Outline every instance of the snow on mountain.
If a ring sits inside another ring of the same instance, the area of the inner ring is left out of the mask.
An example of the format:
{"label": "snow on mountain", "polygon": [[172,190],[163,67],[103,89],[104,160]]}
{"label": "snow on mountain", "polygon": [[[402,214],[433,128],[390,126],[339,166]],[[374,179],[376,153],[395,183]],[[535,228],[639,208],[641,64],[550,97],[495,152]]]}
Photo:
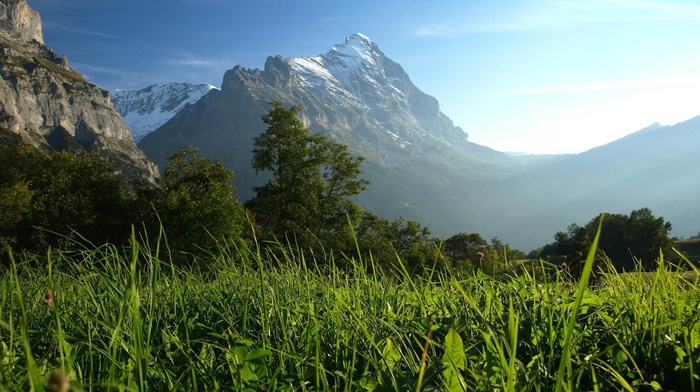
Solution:
{"label": "snow on mountain", "polygon": [[371,118],[375,126],[402,148],[416,149],[431,141],[460,150],[471,147],[466,133],[440,112],[437,100],[420,91],[412,82],[401,66],[387,57],[371,39],[359,32],[347,37],[344,43],[335,45],[327,53],[313,57],[300,57],[284,59],[291,68],[295,85],[324,100],[347,109],[365,113]]}
{"label": "snow on mountain", "polygon": [[138,90],[116,90],[111,92],[114,105],[131,131],[135,141],[138,142],[149,133],[161,126],[187,105],[195,103],[203,96],[217,87],[207,84],[197,84],[172,82],[161,85],[154,85]]}

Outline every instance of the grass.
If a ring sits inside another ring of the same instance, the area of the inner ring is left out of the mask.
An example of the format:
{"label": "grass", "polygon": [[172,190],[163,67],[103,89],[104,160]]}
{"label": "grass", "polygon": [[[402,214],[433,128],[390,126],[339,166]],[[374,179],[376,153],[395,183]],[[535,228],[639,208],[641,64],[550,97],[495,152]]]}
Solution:
{"label": "grass", "polygon": [[[258,248],[225,249],[212,256],[207,270],[180,270],[171,265],[160,243],[141,243],[133,239],[129,250],[108,246],[49,252],[42,256],[20,256],[10,269],[0,271],[0,391],[42,390],[69,377],[72,391],[443,391],[517,391],[700,390],[700,293],[696,279],[687,279],[663,265],[653,275],[634,273],[605,275],[599,286],[590,286],[585,278],[573,283],[564,270],[546,277],[547,266],[540,262],[540,270],[494,277],[483,274],[435,273],[430,279],[410,276],[397,259],[392,270],[383,273],[373,260],[342,260],[348,269],[335,268],[333,256],[313,257],[280,245],[275,257]],[[49,289],[53,300],[46,303]]]}

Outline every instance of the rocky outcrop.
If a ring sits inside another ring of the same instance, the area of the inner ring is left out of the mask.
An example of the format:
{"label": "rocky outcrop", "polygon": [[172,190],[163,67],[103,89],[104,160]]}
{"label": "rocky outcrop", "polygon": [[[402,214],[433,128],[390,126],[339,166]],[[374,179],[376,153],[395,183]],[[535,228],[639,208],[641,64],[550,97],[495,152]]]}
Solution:
{"label": "rocky outcrop", "polygon": [[3,17],[0,36],[0,129],[19,135],[24,141],[43,148],[54,150],[68,150],[75,153],[94,152],[115,162],[117,169],[127,175],[136,175],[153,182],[157,175],[157,168],[136,146],[129,130],[111,103],[109,93],[88,82],[78,73],[71,69],[65,56],[59,57],[42,43],[41,22],[37,12],[29,8],[24,0],[0,0],[0,13]]}
{"label": "rocky outcrop", "polygon": [[26,41],[30,42],[33,40],[41,44],[44,44],[43,37],[41,20],[39,14],[36,10],[31,9],[25,0],[4,0],[0,2],[0,35],[4,35],[13,40],[18,41]]}

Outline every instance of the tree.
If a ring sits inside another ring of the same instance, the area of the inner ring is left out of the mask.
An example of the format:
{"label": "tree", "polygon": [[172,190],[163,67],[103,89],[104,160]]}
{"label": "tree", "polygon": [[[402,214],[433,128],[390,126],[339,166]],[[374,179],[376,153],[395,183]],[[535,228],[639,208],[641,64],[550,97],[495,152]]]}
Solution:
{"label": "tree", "polygon": [[599,214],[583,227],[573,224],[569,226],[566,233],[562,232],[555,233],[555,242],[544,247],[539,256],[561,256],[571,260],[572,274],[576,276],[596,234],[601,219],[604,219],[598,244],[598,252],[603,252],[611,261],[614,267],[619,270],[632,270],[638,266],[638,261],[642,261],[642,267],[647,270],[653,270],[656,266],[660,250],[665,254],[670,254],[672,242],[668,235],[672,227],[670,222],[666,222],[662,217],[656,218],[648,207],[632,211],[630,215],[620,214]]}
{"label": "tree", "polygon": [[253,188],[256,195],[245,204],[255,215],[256,222],[269,233],[279,239],[289,238],[308,246],[318,240],[323,242],[336,241],[340,238],[349,238],[348,216],[354,224],[361,218],[362,210],[350,198],[363,191],[368,182],[359,178],[362,157],[351,157],[346,146],[332,142],[319,133],[312,134],[297,117],[300,107],[295,105],[288,109],[277,101],[272,101],[270,111],[261,118],[268,127],[264,133],[255,138],[252,165],[256,173],[270,172],[272,177],[266,184]]}
{"label": "tree", "polygon": [[656,261],[658,260],[660,251],[667,255],[671,252],[672,241],[668,235],[672,228],[671,223],[664,220],[662,216],[656,219],[649,208],[642,208],[631,212],[625,230],[625,242],[634,256],[641,261],[643,267],[648,270],[656,268]]}
{"label": "tree", "polygon": [[33,192],[29,188],[28,183],[19,181],[0,186],[0,252],[4,253],[6,248],[17,244],[18,239],[14,231],[30,208],[30,204]]}
{"label": "tree", "polygon": [[478,234],[474,233],[470,234],[462,233],[458,233],[445,240],[444,254],[450,258],[454,266],[458,268],[465,269],[483,268],[482,262],[487,251],[488,243]]}
{"label": "tree", "polygon": [[[411,273],[418,274],[435,267],[442,270],[443,266],[438,246],[439,240],[430,237],[431,233],[429,228],[421,226],[417,221],[405,221],[402,217],[391,221],[369,212],[364,212],[362,219],[356,227],[355,235],[362,257],[366,259],[371,256],[372,260],[377,264],[388,270],[397,262],[398,256]],[[348,249],[347,254],[353,254],[352,250]]]}
{"label": "tree", "polygon": [[489,252],[486,253],[486,261],[492,262],[492,270],[496,271],[517,262],[519,260],[527,258],[526,254],[520,250],[512,247],[508,244],[505,243],[497,237],[491,238],[491,243],[489,246]]}
{"label": "tree", "polygon": [[[168,163],[160,182],[160,188],[143,187],[137,190],[137,204],[142,206],[141,220],[146,223],[150,235],[157,233],[159,218],[168,239],[168,244],[180,263],[193,257],[205,255],[218,251],[218,245],[231,245],[240,238],[244,220],[244,209],[234,196],[234,172],[225,168],[219,160],[211,161],[197,156],[199,151],[186,146],[168,158]],[[159,217],[151,215],[154,208]],[[144,207],[150,211],[144,213]]]}

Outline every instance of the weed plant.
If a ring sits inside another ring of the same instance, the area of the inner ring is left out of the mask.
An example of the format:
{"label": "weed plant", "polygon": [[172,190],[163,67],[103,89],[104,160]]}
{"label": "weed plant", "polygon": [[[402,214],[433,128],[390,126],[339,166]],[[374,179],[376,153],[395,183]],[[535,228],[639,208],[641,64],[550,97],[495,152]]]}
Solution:
{"label": "weed plant", "polygon": [[[436,272],[429,277],[409,276],[400,260],[379,260],[306,254],[300,249],[275,243],[276,252],[265,252],[266,247],[225,246],[208,260],[207,267],[185,270],[174,268],[160,242],[149,243],[133,239],[129,250],[118,249],[110,245],[13,258],[11,268],[0,272],[0,391],[36,390],[113,391],[536,391],[585,391],[650,390],[700,391],[700,297],[697,282],[665,265],[662,258],[656,273],[605,274],[596,287],[588,284],[595,253],[591,251],[580,280],[573,281],[565,269],[552,268],[541,261],[532,268],[493,277],[482,273]],[[392,262],[388,270],[378,266]]]}

